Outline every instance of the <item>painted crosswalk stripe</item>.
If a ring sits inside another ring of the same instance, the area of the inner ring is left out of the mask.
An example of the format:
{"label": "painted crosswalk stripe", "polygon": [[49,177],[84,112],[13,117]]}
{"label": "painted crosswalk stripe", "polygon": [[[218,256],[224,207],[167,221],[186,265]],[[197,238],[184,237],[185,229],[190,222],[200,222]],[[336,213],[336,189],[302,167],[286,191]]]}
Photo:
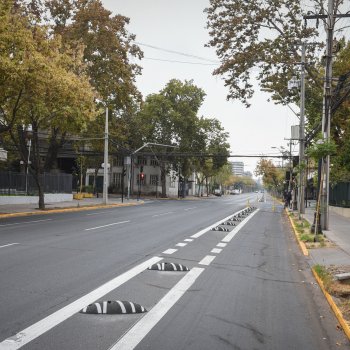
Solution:
{"label": "painted crosswalk stripe", "polygon": [[185,242],[192,242],[194,240],[192,239],[184,239]]}
{"label": "painted crosswalk stripe", "polygon": [[183,247],[187,245],[187,243],[177,243],[176,246]]}
{"label": "painted crosswalk stripe", "polygon": [[213,248],[211,251],[211,253],[221,253],[222,249],[218,248]]}
{"label": "painted crosswalk stripe", "polygon": [[199,265],[204,265],[209,266],[212,261],[217,257],[215,256],[208,255],[202,259],[199,263]]}
{"label": "painted crosswalk stripe", "polygon": [[227,246],[227,243],[219,243],[218,242],[217,247],[221,247],[222,248]]}

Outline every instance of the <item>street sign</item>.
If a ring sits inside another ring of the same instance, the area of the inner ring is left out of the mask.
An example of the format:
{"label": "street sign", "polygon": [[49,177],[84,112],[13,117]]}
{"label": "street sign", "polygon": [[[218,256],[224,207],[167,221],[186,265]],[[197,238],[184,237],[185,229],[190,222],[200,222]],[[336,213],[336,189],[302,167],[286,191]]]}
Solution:
{"label": "street sign", "polygon": [[130,165],[131,163],[131,157],[130,156],[126,156],[124,159],[125,166],[126,165]]}
{"label": "street sign", "polygon": [[294,125],[296,126],[291,126],[291,140],[298,140],[300,139],[299,132],[299,125]]}
{"label": "street sign", "polygon": [[2,148],[0,148],[0,161],[6,161],[7,159],[7,151]]}

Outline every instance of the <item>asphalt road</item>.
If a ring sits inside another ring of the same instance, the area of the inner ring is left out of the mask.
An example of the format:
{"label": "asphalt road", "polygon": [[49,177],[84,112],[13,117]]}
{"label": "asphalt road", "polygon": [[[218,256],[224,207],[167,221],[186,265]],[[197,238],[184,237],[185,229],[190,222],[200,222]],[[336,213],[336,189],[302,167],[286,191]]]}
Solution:
{"label": "asphalt road", "polygon": [[[307,261],[299,251],[281,208],[270,202],[256,203],[257,194],[251,194],[193,201],[151,201],[143,206],[105,209],[0,220],[0,349],[15,349],[19,348],[37,350],[104,349],[242,349],[329,349],[350,348],[342,332],[337,329],[337,323],[312,276]],[[143,314],[119,315],[91,315],[79,313],[87,304],[108,300],[119,300],[135,302],[145,307],[149,311]],[[212,231],[207,228],[245,208],[248,200],[259,208],[236,227],[229,227],[230,232]],[[154,262],[170,262],[183,264],[189,268],[188,272],[153,271],[145,269]]]}

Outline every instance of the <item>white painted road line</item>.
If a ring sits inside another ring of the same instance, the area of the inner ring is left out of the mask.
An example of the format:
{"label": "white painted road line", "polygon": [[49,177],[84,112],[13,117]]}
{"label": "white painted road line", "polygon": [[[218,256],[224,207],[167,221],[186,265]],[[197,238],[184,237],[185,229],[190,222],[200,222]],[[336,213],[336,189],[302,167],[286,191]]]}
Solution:
{"label": "white painted road line", "polygon": [[96,227],[85,229],[85,231],[87,231],[103,228],[107,227],[121,224],[130,222],[130,220],[126,220],[128,221],[124,221],[108,224]]}
{"label": "white painted road line", "polygon": [[194,240],[192,239],[184,239],[185,242],[192,242]]}
{"label": "white painted road line", "polygon": [[162,254],[172,254],[178,250],[176,249],[168,249],[164,251],[163,250]]}
{"label": "white painted road line", "polygon": [[97,212],[86,214],[86,216],[99,215],[100,214],[111,213],[111,211],[100,211],[102,212]]}
{"label": "white painted road line", "polygon": [[242,221],[241,221],[239,225],[232,230],[229,234],[222,239],[222,242],[226,242],[226,243],[231,241],[232,239],[247,222],[258,212],[259,212],[259,209],[257,209],[253,212],[246,218]]}
{"label": "white painted road line", "polygon": [[18,349],[35,339],[59,324],[75,314],[88,305],[120,286],[145,270],[150,266],[157,263],[163,259],[159,257],[152,257],[152,258],[138,265],[115,278],[106,283],[89,293],[68,305],[41,320],[0,343],[0,350],[11,350]]}
{"label": "white painted road line", "polygon": [[202,259],[198,264],[201,265],[206,265],[206,266],[210,265],[210,263],[217,257],[215,256],[208,255]]}
{"label": "white painted road line", "polygon": [[221,253],[222,249],[218,248],[213,248],[211,251],[211,253],[218,253],[216,254]]}
{"label": "white painted road line", "polygon": [[226,221],[231,218],[231,217],[240,213],[245,209],[243,209],[235,213],[230,215],[227,217],[222,219],[211,225],[206,228],[203,229],[195,234],[189,237],[194,238],[198,238],[213,228],[219,225],[224,221]]}
{"label": "white painted road line", "polygon": [[151,216],[153,217],[157,217],[166,215],[174,213],[172,212],[167,212],[165,213],[158,214]]}
{"label": "white painted road line", "polygon": [[175,304],[185,293],[189,289],[204,270],[204,268],[193,267],[164,297],[121,338],[117,343],[112,346],[109,350],[130,350],[134,349],[162,318]]}
{"label": "white painted road line", "polygon": [[187,245],[187,243],[177,243],[176,246],[183,247]]}
{"label": "white painted road line", "polygon": [[219,247],[223,248],[227,246],[227,243],[219,243],[218,242],[217,247]]}
{"label": "white painted road line", "polygon": [[15,223],[4,224],[0,224],[0,227],[10,226],[17,225],[26,224],[42,222],[49,221],[53,220],[51,219],[43,219],[41,220],[27,221]]}
{"label": "white painted road line", "polygon": [[186,211],[195,209],[198,207],[192,207],[190,208],[183,209]]}
{"label": "white painted road line", "polygon": [[9,244],[5,244],[7,245],[0,246],[0,248],[2,248],[15,245],[20,244],[18,243],[11,243]]}

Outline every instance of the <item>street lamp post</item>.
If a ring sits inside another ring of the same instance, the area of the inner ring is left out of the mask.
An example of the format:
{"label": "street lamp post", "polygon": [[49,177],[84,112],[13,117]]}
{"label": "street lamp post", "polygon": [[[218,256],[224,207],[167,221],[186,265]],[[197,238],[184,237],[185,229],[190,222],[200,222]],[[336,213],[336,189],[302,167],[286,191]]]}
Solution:
{"label": "street lamp post", "polygon": [[106,107],[105,124],[104,143],[104,169],[103,184],[103,204],[107,205],[108,203],[108,107]]}

